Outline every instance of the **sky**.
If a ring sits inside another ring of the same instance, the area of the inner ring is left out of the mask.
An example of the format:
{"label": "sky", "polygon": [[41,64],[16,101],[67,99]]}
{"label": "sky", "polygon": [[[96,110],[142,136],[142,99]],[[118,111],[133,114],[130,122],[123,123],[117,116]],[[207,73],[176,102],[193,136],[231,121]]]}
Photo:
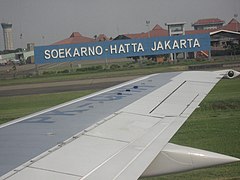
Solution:
{"label": "sky", "polygon": [[[187,22],[186,29],[192,29],[191,24],[195,22],[199,19],[210,18],[218,18],[224,20],[227,24],[234,16],[234,14],[238,14],[237,20],[240,21],[240,0],[0,0],[0,22],[9,22],[13,24],[13,30],[14,48],[25,47],[30,42],[36,45],[48,45],[58,41],[69,37],[72,32],[80,32],[83,36],[94,37],[94,35],[104,34],[110,37],[115,37],[120,34],[147,32],[148,28],[145,21],[150,21],[150,30],[157,24],[165,28],[165,23],[170,22]],[[4,49],[3,35],[1,27],[0,34],[0,50]],[[22,33],[22,38],[19,37]]]}

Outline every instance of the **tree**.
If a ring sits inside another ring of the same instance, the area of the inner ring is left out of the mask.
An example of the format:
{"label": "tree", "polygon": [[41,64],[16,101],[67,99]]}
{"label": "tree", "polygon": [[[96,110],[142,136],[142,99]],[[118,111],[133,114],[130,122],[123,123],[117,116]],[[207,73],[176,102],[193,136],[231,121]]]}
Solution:
{"label": "tree", "polygon": [[235,56],[236,54],[240,53],[240,44],[235,43],[231,41],[227,43],[229,44],[228,45],[227,49],[230,50],[231,54],[231,55]]}

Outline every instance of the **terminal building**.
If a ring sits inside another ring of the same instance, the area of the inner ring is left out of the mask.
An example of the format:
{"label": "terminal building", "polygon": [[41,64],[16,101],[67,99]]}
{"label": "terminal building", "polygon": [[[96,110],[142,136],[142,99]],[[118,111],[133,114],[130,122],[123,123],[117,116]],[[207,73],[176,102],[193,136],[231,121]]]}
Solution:
{"label": "terminal building", "polygon": [[[184,58],[182,59],[191,58],[211,58],[211,56],[225,55],[240,54],[239,50],[232,53],[235,45],[240,46],[240,23],[234,18],[230,20],[226,25],[224,20],[216,18],[211,18],[209,19],[200,19],[191,25],[195,28],[192,30],[187,30],[184,26],[187,22],[181,23],[166,23],[164,28],[157,24],[153,28],[146,32],[136,33],[121,34],[114,38],[108,38],[105,34],[96,35],[93,37],[87,37],[83,35],[78,32],[74,32],[67,38],[56,42],[50,45],[72,44],[76,44],[92,42],[105,41],[117,40],[126,39],[133,39],[146,38],[167,36],[176,35],[198,34],[202,34],[206,33],[210,34],[211,40],[211,51],[207,52],[203,51],[199,52],[186,53],[170,54],[169,58],[172,60],[177,59]],[[3,29],[5,50],[13,50],[12,24],[8,23],[1,23]],[[17,58],[24,59],[25,62],[34,62],[33,55],[33,47],[25,53],[20,53],[13,55]],[[6,56],[6,55],[2,55],[2,59],[13,59]],[[26,60],[31,56],[33,57],[28,61]],[[163,60],[161,57],[159,62]],[[147,26],[149,27],[150,22]]]}
{"label": "terminal building", "polygon": [[[70,37],[66,39],[57,42],[52,45],[65,44],[74,44],[90,42],[103,41],[110,40],[133,39],[156,37],[175,35],[194,34],[202,34],[206,33],[210,34],[211,40],[211,54],[214,56],[221,55],[231,55],[231,45],[240,45],[240,23],[234,18],[226,24],[223,20],[216,18],[210,18],[208,19],[200,19],[191,25],[195,28],[192,30],[186,30],[184,26],[187,22],[181,23],[165,23],[166,27],[162,27],[157,24],[152,29],[147,32],[136,33],[124,34],[119,35],[113,39],[107,37],[103,34],[93,37],[95,38],[86,37],[77,32],[72,33]],[[203,52],[196,52],[185,54],[180,58],[195,58],[200,57],[209,58],[210,53],[202,51]],[[177,55],[170,55],[170,59],[175,59],[179,58],[179,54]]]}
{"label": "terminal building", "polygon": [[201,19],[192,24],[192,25],[194,28],[194,30],[207,30],[218,29],[222,27],[223,27],[223,26],[225,22],[226,21],[221,20],[217,18],[212,18],[210,19]]}
{"label": "terminal building", "polygon": [[[232,53],[231,46],[234,45],[240,45],[240,23],[235,19],[234,18],[225,25],[223,20],[217,19],[211,18],[213,19],[204,19],[198,20],[195,24],[194,30],[185,30],[182,22],[182,25],[178,23],[165,23],[168,28],[168,29],[166,29],[158,25],[156,25],[153,29],[148,32],[144,33],[124,34],[120,35],[115,38],[115,40],[120,39],[126,39],[143,38],[152,37],[165,36],[179,34],[193,34],[202,34],[206,33],[210,34],[211,40],[211,55],[215,56],[222,55],[231,55]],[[209,52],[201,51],[202,52],[187,53],[188,57],[193,58],[201,57],[202,58],[209,58],[210,53]],[[174,28],[170,30],[169,31],[169,26],[170,27]],[[197,25],[201,25],[201,27],[199,26]],[[240,52],[236,53],[240,54]],[[174,57],[177,58],[179,57]]]}

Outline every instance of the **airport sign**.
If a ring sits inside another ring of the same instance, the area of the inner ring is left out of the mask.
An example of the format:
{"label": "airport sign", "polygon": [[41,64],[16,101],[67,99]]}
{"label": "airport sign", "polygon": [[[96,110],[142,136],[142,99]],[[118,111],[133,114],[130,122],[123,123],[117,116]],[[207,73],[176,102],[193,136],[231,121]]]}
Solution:
{"label": "airport sign", "polygon": [[80,60],[86,60],[107,59],[120,58],[140,56],[145,56],[166,54],[184,52],[193,52],[205,50],[210,50],[210,34],[196,34],[194,35],[168,36],[163,37],[159,37],[136,39],[116,40],[100,42],[96,42],[76,44],[57,45],[43,46],[38,46],[34,48],[35,64],[53,63],[62,62],[68,62]]}

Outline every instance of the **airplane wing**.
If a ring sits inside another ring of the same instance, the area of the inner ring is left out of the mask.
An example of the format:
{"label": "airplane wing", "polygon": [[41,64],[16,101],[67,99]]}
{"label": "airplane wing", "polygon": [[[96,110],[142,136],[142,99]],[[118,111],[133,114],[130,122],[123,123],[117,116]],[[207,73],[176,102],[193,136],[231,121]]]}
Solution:
{"label": "airplane wing", "polygon": [[[27,157],[16,162],[13,160],[14,156],[13,150],[8,152],[10,153],[8,161],[19,165],[18,167],[10,166],[5,169],[15,169],[2,176],[3,179],[11,180],[32,179],[38,180],[43,179],[68,179],[72,180],[117,179],[137,179],[141,177],[156,176],[164,174],[178,172],[220,164],[238,161],[239,159],[215,153],[168,143],[171,138],[188,118],[219,80],[223,77],[232,78],[238,75],[238,72],[231,70],[224,70],[211,72],[201,71],[193,71],[173,73],[164,73],[156,74],[137,79],[74,101],[17,120],[11,123],[2,126],[0,130],[0,137],[4,128],[10,128],[18,132],[21,128],[26,136],[22,139],[29,139],[28,143],[22,140],[18,140],[18,143],[11,146],[19,151],[27,151],[26,155],[22,154],[17,156]],[[1,143],[0,152],[1,157],[6,163],[8,153],[3,154]],[[52,148],[52,143],[63,139],[65,140]],[[24,149],[26,145],[18,144],[19,142],[27,144],[28,149]],[[32,156],[28,155],[32,151],[37,151]],[[44,146],[41,151],[37,150]],[[46,141],[50,143],[45,146]],[[19,132],[19,136],[23,133]]]}

